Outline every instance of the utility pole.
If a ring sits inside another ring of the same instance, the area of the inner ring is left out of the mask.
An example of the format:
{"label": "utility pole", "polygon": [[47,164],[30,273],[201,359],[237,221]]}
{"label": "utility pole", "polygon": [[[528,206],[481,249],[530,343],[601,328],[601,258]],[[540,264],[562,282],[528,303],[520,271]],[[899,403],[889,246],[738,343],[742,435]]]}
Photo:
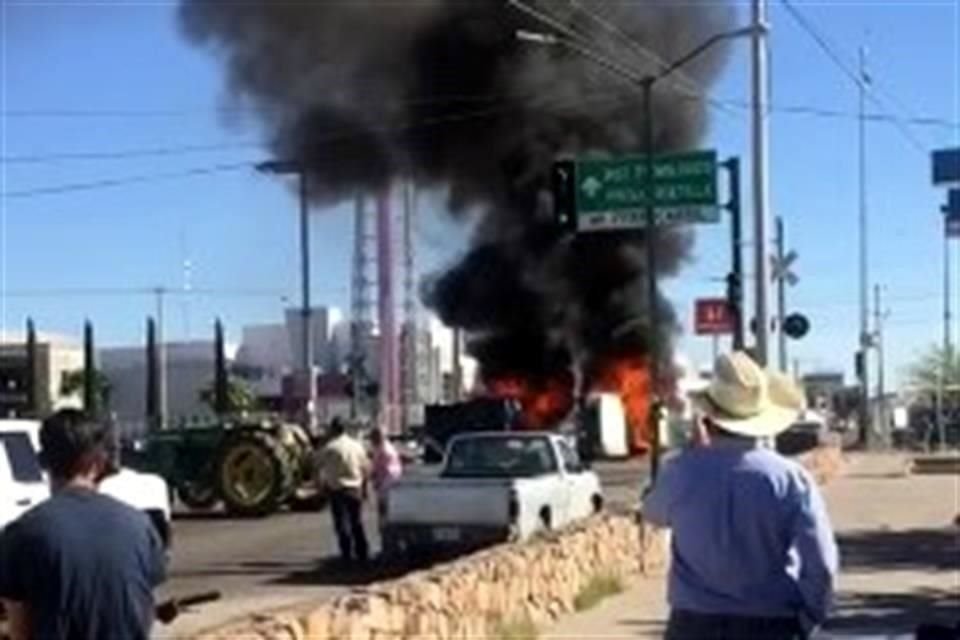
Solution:
{"label": "utility pole", "polygon": [[887,315],[882,306],[882,288],[878,283],[874,288],[874,327],[875,343],[877,351],[877,421],[879,433],[889,444],[888,421],[887,417],[885,395],[884,323]]}
{"label": "utility pole", "polygon": [[859,444],[865,448],[869,446],[870,434],[870,418],[869,353],[872,341],[869,330],[869,265],[868,218],[866,177],[866,95],[870,79],[866,69],[866,49],[862,46],[859,51],[859,77],[858,150],[859,196],[859,296],[860,328],[859,345],[862,361],[860,369],[860,382],[861,390],[859,420]]}
{"label": "utility pole", "polygon": [[767,234],[770,200],[768,166],[768,72],[766,42],[767,25],[767,0],[751,0],[751,18],[752,96],[751,107],[752,151],[754,235],[754,281],[756,341],[755,346],[755,357],[761,365],[767,364],[769,331],[768,294],[769,273],[768,268]]}
{"label": "utility pole", "polygon": [[645,215],[645,232],[647,261],[646,270],[647,310],[652,337],[650,341],[650,377],[652,390],[648,421],[651,448],[650,459],[650,476],[653,483],[658,478],[661,452],[659,415],[661,398],[659,393],[660,381],[659,363],[661,354],[660,339],[655,335],[659,315],[657,293],[657,247],[654,168],[653,87],[659,77],[653,75],[644,77],[641,86],[643,93],[645,171],[647,184]]}
{"label": "utility pole", "polygon": [[785,235],[783,217],[777,216],[775,226],[775,238],[776,260],[782,273],[776,274],[777,298],[777,329],[778,351],[778,363],[780,371],[786,372],[788,367],[787,338],[784,328],[786,316],[786,290],[787,282],[785,260]]}

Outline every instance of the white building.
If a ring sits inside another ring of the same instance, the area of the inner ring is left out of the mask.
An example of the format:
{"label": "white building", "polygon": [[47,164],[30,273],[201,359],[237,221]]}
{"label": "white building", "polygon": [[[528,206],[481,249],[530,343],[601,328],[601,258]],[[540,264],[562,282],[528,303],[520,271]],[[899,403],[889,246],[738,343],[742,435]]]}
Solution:
{"label": "white building", "polygon": [[36,359],[32,373],[28,369],[26,337],[23,333],[7,334],[7,340],[0,344],[0,417],[11,415],[24,415],[32,409],[26,405],[28,398],[27,387],[31,378],[35,385],[36,413],[41,416],[62,408],[79,408],[83,404],[79,394],[65,395],[61,392],[65,374],[83,369],[83,349],[79,342],[70,337],[39,332],[36,337]]}
{"label": "white building", "polygon": [[[191,341],[187,342],[172,342],[164,344],[166,366],[164,376],[166,383],[166,413],[170,424],[211,413],[209,407],[200,400],[200,392],[212,383],[215,375],[215,347],[213,341]],[[103,348],[99,350],[100,367],[111,383],[111,407],[121,424],[137,425],[143,423],[146,411],[147,374],[145,345]],[[234,360],[237,350],[236,346],[227,344],[225,348],[227,362]]]}

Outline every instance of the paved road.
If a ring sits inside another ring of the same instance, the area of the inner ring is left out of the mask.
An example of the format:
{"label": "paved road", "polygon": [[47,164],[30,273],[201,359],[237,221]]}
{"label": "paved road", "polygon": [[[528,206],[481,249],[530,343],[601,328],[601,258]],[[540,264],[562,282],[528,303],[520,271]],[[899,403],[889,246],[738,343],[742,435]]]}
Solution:
{"label": "paved road", "polygon": [[[158,638],[180,638],[250,611],[271,607],[281,607],[305,600],[315,600],[343,593],[350,585],[361,584],[382,577],[374,572],[367,575],[345,575],[330,568],[329,559],[335,552],[335,540],[329,514],[325,513],[285,513],[261,520],[232,520],[216,515],[179,517],[174,524],[174,547],[169,583],[160,591],[160,596],[185,595],[212,590],[224,592],[224,600],[183,616],[171,627],[158,626],[154,635]],[[645,466],[637,462],[599,463],[596,470],[601,475],[610,508],[624,508],[636,502],[639,486],[645,474]],[[378,549],[373,513],[367,513],[368,530],[371,534],[373,548]]]}

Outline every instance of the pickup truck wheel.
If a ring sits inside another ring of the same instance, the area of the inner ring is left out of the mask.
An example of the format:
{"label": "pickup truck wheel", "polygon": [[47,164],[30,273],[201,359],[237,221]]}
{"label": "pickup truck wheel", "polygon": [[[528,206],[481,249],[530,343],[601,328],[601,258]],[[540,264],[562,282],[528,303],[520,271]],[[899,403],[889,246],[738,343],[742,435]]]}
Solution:
{"label": "pickup truck wheel", "polygon": [[549,507],[544,507],[540,512],[539,517],[541,525],[543,530],[547,531],[551,531],[553,528],[552,517],[552,513]]}
{"label": "pickup truck wheel", "polygon": [[388,530],[384,530],[381,537],[382,554],[385,560],[389,563],[395,563],[400,560],[402,553],[402,545],[401,541],[395,532]]}
{"label": "pickup truck wheel", "polygon": [[604,500],[602,496],[598,495],[594,495],[591,499],[592,508],[594,514],[598,514],[602,512],[604,507]]}

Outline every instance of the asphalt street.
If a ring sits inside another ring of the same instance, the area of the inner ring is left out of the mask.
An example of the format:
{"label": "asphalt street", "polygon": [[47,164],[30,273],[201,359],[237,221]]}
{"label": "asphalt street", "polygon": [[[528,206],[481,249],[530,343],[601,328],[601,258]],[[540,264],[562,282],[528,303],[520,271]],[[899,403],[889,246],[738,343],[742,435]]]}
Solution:
{"label": "asphalt street", "polygon": [[[375,567],[361,574],[336,569],[330,564],[337,549],[329,512],[316,513],[280,513],[265,519],[249,520],[230,519],[218,514],[180,514],[175,517],[174,542],[169,579],[159,593],[160,598],[191,595],[212,590],[223,592],[223,599],[183,615],[170,626],[157,625],[154,638],[180,638],[252,611],[287,606],[302,601],[321,599],[341,594],[351,587],[387,577]],[[646,475],[646,465],[638,461],[599,463],[595,469],[603,482],[608,506],[613,509],[627,508],[635,504]],[[374,554],[379,547],[375,529],[375,516],[370,508],[366,516]],[[417,469],[415,473],[430,473],[430,469]]]}

